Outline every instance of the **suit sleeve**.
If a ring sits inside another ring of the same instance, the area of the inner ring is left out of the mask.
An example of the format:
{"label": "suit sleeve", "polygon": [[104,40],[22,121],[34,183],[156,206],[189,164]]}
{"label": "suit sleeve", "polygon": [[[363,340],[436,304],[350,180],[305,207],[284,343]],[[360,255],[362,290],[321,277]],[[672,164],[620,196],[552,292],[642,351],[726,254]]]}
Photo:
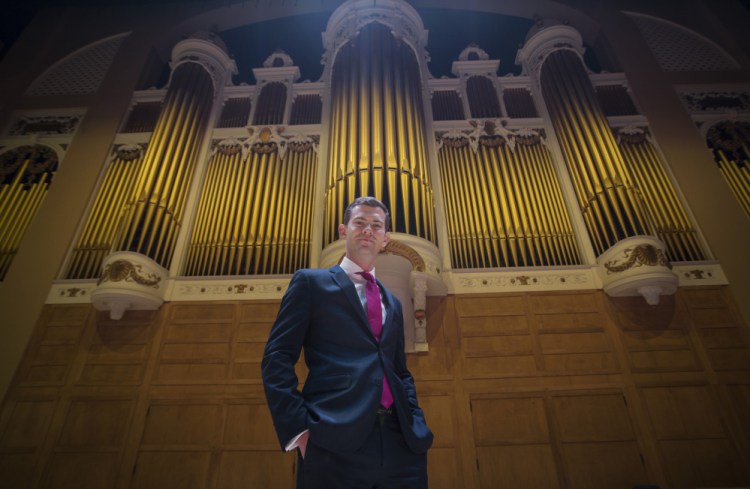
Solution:
{"label": "suit sleeve", "polygon": [[295,370],[310,323],[312,305],[307,277],[302,270],[294,275],[282,300],[276,320],[272,328],[265,348],[261,366],[264,389],[276,432],[282,449],[296,436],[307,429],[307,411],[304,400],[298,387],[299,382]]}

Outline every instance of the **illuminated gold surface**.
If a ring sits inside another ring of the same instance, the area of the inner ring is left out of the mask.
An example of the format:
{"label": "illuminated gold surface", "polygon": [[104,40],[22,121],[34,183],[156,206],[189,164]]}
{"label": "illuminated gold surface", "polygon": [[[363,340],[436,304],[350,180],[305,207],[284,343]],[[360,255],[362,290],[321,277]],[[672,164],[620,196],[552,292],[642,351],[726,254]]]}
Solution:
{"label": "illuminated gold surface", "polygon": [[92,209],[85,223],[83,231],[79,237],[65,275],[69,279],[97,278],[100,274],[102,261],[111,250],[115,237],[116,230],[121,211],[142,165],[142,158],[130,159],[125,159],[118,157],[111,162],[105,174],[102,184],[93,204]]}
{"label": "illuminated gold surface", "polygon": [[5,276],[27,228],[45,197],[49,186],[48,179],[51,174],[44,170],[34,183],[24,183],[21,179],[29,176],[27,172],[31,161],[27,159],[16,171],[14,178],[9,184],[0,185],[0,280]]}
{"label": "illuminated gold surface", "polygon": [[623,155],[652,219],[656,234],[666,246],[670,261],[697,261],[706,259],[700,244],[697,233],[675,191],[656,150],[645,137],[627,140],[621,137],[620,146]]}
{"label": "illuminated gold surface", "polygon": [[561,147],[596,254],[600,254],[619,241],[629,236],[654,234],[650,221],[619,149],[597,100],[596,95],[580,58],[570,50],[558,50],[549,55],[544,64],[541,76],[542,91]]}
{"label": "illuminated gold surface", "polygon": [[507,142],[489,144],[485,138],[481,138],[478,150],[474,151],[466,140],[443,145],[438,154],[443,184],[448,233],[453,268],[489,268],[493,267],[570,265],[580,263],[574,236],[548,151],[540,141],[527,141],[517,136],[513,150]]}
{"label": "illuminated gold surface", "polygon": [[132,192],[127,200],[115,243],[115,250],[138,252],[151,258],[165,268],[169,268],[175,243],[179,230],[189,187],[196,164],[201,142],[210,117],[213,95],[213,84],[210,76],[201,65],[194,63],[184,63],[175,69],[165,101]]}
{"label": "illuminated gold surface", "polygon": [[209,163],[188,252],[184,274],[191,276],[290,274],[299,268],[307,266],[311,236],[314,180],[318,156],[313,148],[297,151],[292,148],[280,159],[277,151],[259,153],[251,150],[244,160],[241,152],[227,155],[218,151]]}
{"label": "illuminated gold surface", "polygon": [[335,61],[332,78],[331,125],[329,136],[329,160],[325,203],[324,246],[337,239],[336,226],[342,221],[342,211],[351,200],[360,195],[372,195],[384,201],[391,212],[391,229],[435,241],[433,198],[428,171],[421,89],[421,80],[417,60],[411,48],[391,35],[387,28],[377,23],[366,25],[355,40],[341,48]]}

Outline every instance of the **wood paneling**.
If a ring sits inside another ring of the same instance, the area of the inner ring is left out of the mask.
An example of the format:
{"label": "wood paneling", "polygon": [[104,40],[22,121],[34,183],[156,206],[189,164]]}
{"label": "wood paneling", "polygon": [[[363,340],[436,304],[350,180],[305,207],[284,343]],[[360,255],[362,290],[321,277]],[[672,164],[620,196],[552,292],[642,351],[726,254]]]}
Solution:
{"label": "wood paneling", "polygon": [[[595,291],[497,294],[429,298],[427,309],[429,352],[408,355],[407,361],[416,379],[421,403],[436,438],[427,458],[431,489],[534,488],[570,489],[656,485],[664,489],[750,485],[746,460],[750,459],[750,338],[723,287],[682,289],[653,308],[638,298],[611,299]],[[117,322],[87,306],[48,306],[43,313],[0,414],[0,481],[12,488],[194,488],[294,487],[296,454],[281,452],[263,394],[259,368],[264,347],[279,301],[165,304],[158,312],[129,312]],[[297,370],[302,381],[307,373],[301,361]]]}

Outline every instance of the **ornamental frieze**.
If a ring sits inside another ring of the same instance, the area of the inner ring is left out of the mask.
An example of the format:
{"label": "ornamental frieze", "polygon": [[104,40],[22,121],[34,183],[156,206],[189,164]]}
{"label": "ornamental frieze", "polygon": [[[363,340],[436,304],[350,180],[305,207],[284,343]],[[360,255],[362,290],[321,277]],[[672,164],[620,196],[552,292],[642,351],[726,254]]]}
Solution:
{"label": "ornamental frieze", "polygon": [[532,146],[541,143],[546,144],[543,129],[523,128],[515,130],[506,129],[504,120],[472,120],[468,122],[473,128],[463,130],[457,129],[435,133],[439,151],[444,146],[452,148],[462,148],[470,145],[475,153],[480,146],[496,148],[507,144],[511,151],[515,150],[516,145]]}
{"label": "ornamental frieze", "polygon": [[66,116],[25,116],[16,120],[9,132],[9,136],[20,136],[36,134],[37,135],[54,135],[73,134],[81,119],[81,115],[68,115]]}
{"label": "ornamental frieze", "polygon": [[623,250],[624,260],[614,259],[603,264],[606,269],[608,274],[623,272],[630,269],[645,266],[663,266],[671,269],[672,267],[662,250],[652,245],[645,244]]}
{"label": "ornamental frieze", "polygon": [[101,277],[97,283],[99,285],[105,282],[133,282],[146,287],[150,287],[158,289],[161,278],[157,274],[151,273],[144,273],[142,265],[136,265],[126,260],[117,260],[106,265]]}
{"label": "ornamental frieze", "polygon": [[312,150],[318,152],[319,136],[315,135],[310,136],[297,134],[287,137],[281,136],[285,128],[281,126],[272,126],[270,127],[248,127],[247,130],[251,137],[246,138],[237,138],[217,139],[212,141],[212,152],[228,156],[232,156],[242,153],[242,160],[246,159],[250,152],[257,154],[269,154],[278,151],[279,158],[283,160],[288,152],[303,153]]}

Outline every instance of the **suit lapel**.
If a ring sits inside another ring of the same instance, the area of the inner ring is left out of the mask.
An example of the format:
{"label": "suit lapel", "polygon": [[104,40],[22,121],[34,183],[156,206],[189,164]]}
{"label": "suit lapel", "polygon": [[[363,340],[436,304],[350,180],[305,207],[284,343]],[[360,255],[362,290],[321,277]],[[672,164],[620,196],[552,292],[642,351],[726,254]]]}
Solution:
{"label": "suit lapel", "polygon": [[355,288],[354,284],[343,269],[337,265],[330,268],[334,282],[339,286],[352,307],[356,315],[360,320],[357,322],[368,331],[370,336],[374,339],[371,328],[364,309]]}

